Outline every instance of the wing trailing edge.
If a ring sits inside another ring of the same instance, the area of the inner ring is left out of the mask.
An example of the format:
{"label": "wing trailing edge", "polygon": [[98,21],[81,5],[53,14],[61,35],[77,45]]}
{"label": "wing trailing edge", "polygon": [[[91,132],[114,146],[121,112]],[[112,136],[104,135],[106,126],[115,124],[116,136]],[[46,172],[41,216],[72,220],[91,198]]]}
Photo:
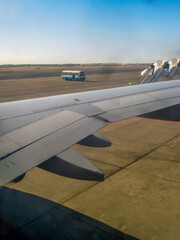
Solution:
{"label": "wing trailing edge", "polygon": [[108,124],[96,118],[91,117],[87,117],[81,114],[70,111],[65,110],[44,119],[28,125],[6,134],[0,138],[0,142],[3,142],[3,150],[0,159],[0,185],[4,184],[11,181],[26,172],[52,157],[65,150],[74,144],[94,133]]}

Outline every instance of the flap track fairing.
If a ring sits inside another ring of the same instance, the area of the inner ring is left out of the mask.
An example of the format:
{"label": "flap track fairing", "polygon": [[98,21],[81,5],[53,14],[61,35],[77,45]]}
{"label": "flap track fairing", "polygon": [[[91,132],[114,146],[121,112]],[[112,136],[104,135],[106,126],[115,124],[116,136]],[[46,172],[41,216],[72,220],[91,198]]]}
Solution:
{"label": "flap track fairing", "polygon": [[93,134],[83,139],[79,142],[78,143],[78,144],[86,146],[95,147],[107,147],[111,146],[111,141],[106,138],[103,136],[97,133]]}
{"label": "flap track fairing", "polygon": [[62,176],[85,180],[102,181],[104,180],[104,174],[93,164],[87,159],[83,156],[77,152],[69,148],[61,153],[44,162],[38,166],[40,168]]}

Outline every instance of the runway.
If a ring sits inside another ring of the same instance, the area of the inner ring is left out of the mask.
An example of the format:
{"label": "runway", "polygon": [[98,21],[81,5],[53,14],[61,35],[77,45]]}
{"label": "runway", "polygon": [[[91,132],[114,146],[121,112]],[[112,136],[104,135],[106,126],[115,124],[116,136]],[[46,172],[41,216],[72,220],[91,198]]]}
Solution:
{"label": "runway", "polygon": [[[0,189],[0,236],[4,239],[108,239],[129,239],[176,240],[180,239],[180,205],[180,126],[179,122],[174,122],[151,120],[136,117],[110,125],[98,132],[112,141],[112,146],[105,148],[93,148],[76,145],[72,147],[89,159],[105,173],[106,178],[104,182],[86,181],[68,178],[47,172],[37,167],[28,172],[23,180],[16,184],[10,183]],[[71,92],[121,86],[127,85],[129,81],[136,82],[140,71],[122,71],[87,75],[87,82],[66,82],[57,77],[33,78],[0,80],[0,102],[52,95]]]}
{"label": "runway", "polygon": [[141,71],[142,67],[147,66],[145,65],[134,65],[130,66],[107,66],[109,67],[103,66],[100,67],[96,66],[85,66],[81,67],[79,66],[71,67],[73,66],[61,67],[26,67],[6,68],[0,68],[0,80],[15,79],[37,78],[39,78],[44,77],[42,78],[50,77],[57,77],[61,75],[62,70],[66,69],[70,70],[73,69],[80,70],[78,69],[85,71],[87,75],[100,74],[110,74],[128,72],[137,72]]}
{"label": "runway", "polygon": [[[32,68],[24,68],[8,69],[5,73],[5,69],[1,69],[0,74],[0,102],[19,100],[40,97],[63,94],[84,91],[115,87],[123,86],[127,86],[130,81],[134,83],[140,76],[140,71],[144,69],[144,65],[136,65],[138,66],[131,65],[133,66],[109,67],[82,67],[81,70],[85,71],[86,75],[86,81],[82,82],[76,81],[66,81],[61,78],[60,73],[64,68],[44,68],[39,70]],[[79,70],[79,67],[76,67],[75,70]],[[25,76],[25,78],[22,77]]]}

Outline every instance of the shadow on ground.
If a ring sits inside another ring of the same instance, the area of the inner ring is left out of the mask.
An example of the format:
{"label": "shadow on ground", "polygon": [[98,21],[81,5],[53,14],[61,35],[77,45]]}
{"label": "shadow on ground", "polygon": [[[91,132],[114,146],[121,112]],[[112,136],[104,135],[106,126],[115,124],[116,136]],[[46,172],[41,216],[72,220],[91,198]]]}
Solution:
{"label": "shadow on ground", "polygon": [[5,187],[0,187],[0,239],[69,239],[78,240],[85,239],[89,240],[106,239],[112,239],[135,240],[136,238],[132,237],[121,232],[105,224],[71,209],[59,204],[37,196],[31,194],[25,193]]}

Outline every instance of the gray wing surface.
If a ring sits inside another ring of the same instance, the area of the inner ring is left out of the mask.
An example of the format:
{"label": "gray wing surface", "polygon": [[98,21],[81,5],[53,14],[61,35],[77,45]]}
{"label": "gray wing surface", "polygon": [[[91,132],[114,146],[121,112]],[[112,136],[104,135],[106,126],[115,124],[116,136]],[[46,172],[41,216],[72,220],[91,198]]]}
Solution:
{"label": "gray wing surface", "polygon": [[102,110],[104,112],[101,114],[98,115],[109,122],[114,122],[129,118],[134,116],[138,116],[151,112],[161,109],[169,107],[180,104],[180,84],[176,84],[178,85],[175,87],[169,87],[164,89],[158,90],[149,91],[142,93],[138,93],[127,96],[117,98],[93,103],[94,106]]}
{"label": "gray wing surface", "polygon": [[[123,95],[120,87],[119,94],[117,94],[117,89],[110,89],[104,90],[104,98],[102,95],[100,99],[93,100],[74,106],[69,107],[46,117],[9,132],[0,137],[0,185],[4,184],[12,180],[33,168],[41,164],[52,157],[56,155],[56,160],[52,160],[56,163],[58,167],[62,165],[61,158],[68,163],[68,166],[76,168],[81,166],[81,173],[84,168],[86,174],[94,173],[95,179],[102,179],[102,172],[95,167],[85,158],[76,154],[68,148],[84,139],[88,138],[94,134],[95,132],[104,127],[110,122],[119,121],[130,117],[137,116],[176,105],[180,105],[180,80],[170,82],[148,84],[145,86],[131,86],[123,89]],[[98,95],[98,91],[92,95]],[[115,96],[113,96],[113,91],[115,91]],[[85,164],[81,164],[84,160]],[[90,92],[86,94],[92,94]]]}
{"label": "gray wing surface", "polygon": [[95,118],[86,117],[81,114],[65,110],[61,112],[18,129],[7,134],[1,137],[0,142],[1,140],[0,153],[1,151],[0,170],[0,183],[4,184],[10,181],[26,172],[50,158],[67,149],[72,145],[78,142],[84,138],[92,134],[106,125],[107,123]]}

